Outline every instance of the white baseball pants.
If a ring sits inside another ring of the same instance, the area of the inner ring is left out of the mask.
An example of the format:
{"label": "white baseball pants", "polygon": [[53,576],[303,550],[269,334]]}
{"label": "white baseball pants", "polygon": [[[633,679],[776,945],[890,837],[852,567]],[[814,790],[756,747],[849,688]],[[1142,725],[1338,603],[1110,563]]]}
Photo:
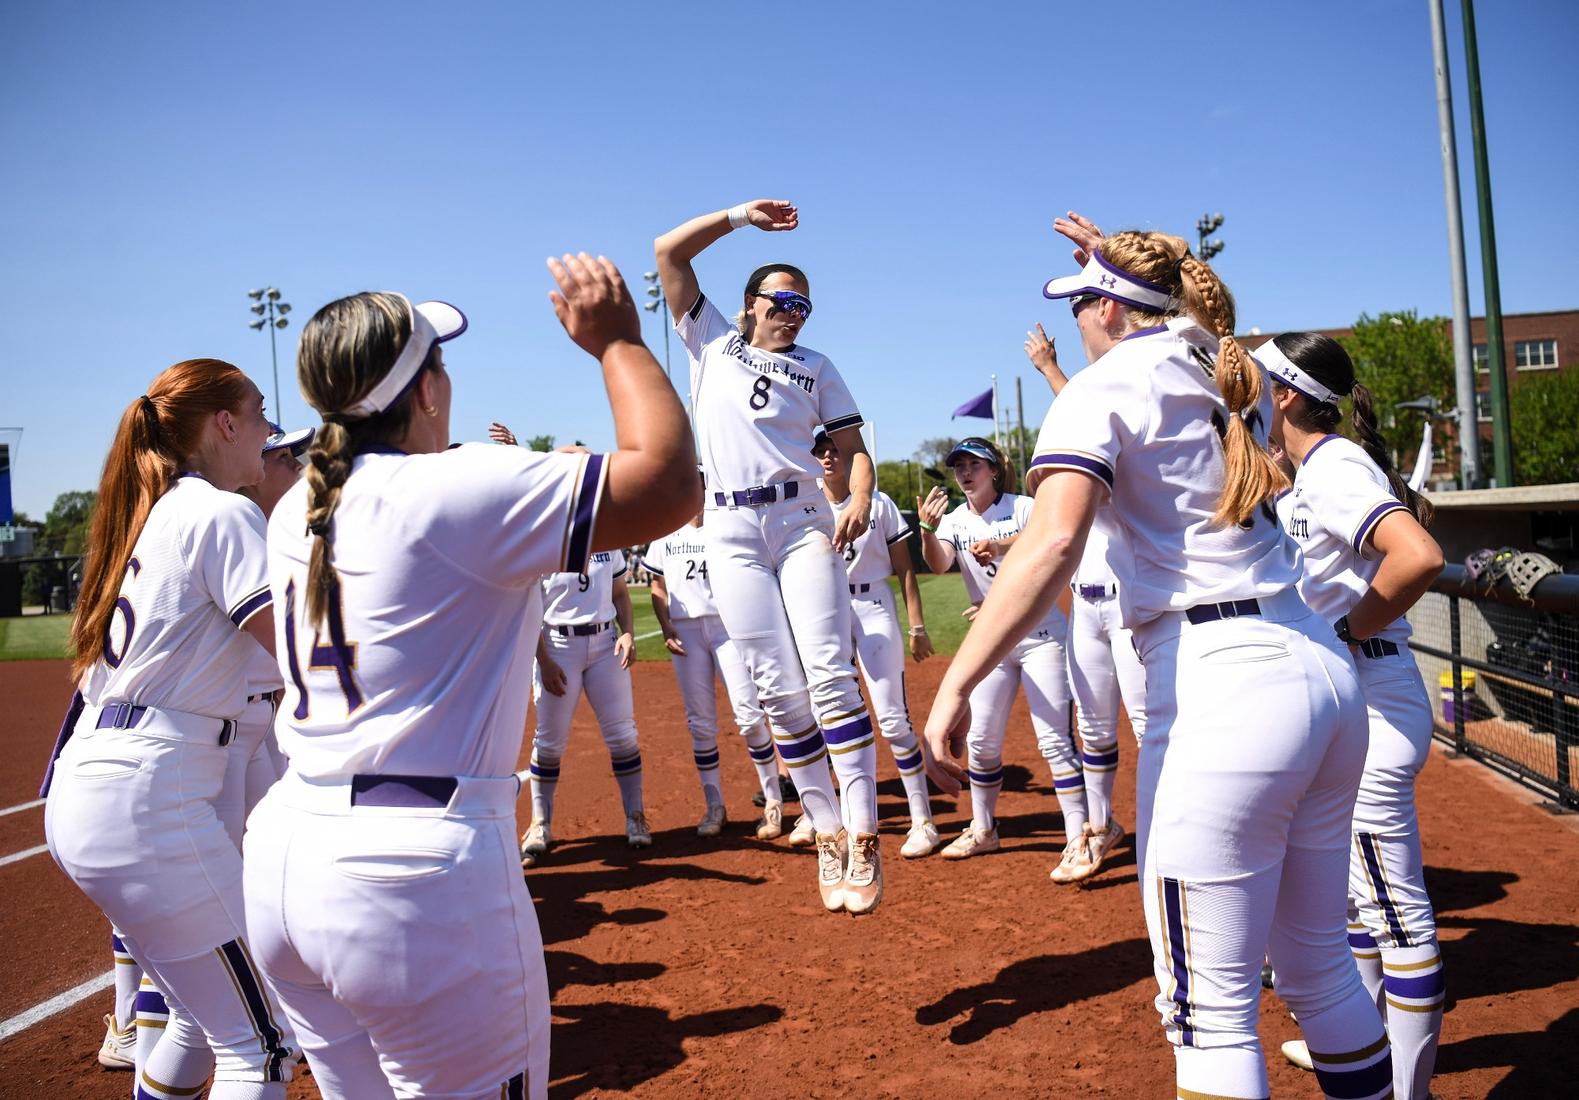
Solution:
{"label": "white baseball pants", "polygon": [[1366,749],[1366,713],[1352,661],[1325,624],[1290,590],[1260,601],[1263,614],[1191,624],[1182,613],[1168,614],[1134,630],[1147,676],[1147,729],[1140,753],[1137,788],[1140,882],[1160,992],[1156,1002],[1175,1054],[1179,1094],[1265,1098],[1269,1089],[1257,1028],[1262,960],[1268,955],[1277,973],[1279,990],[1299,1020],[1326,1095],[1355,1098],[1382,1097],[1393,1087],[1388,1042],[1346,945],[1345,919],[1350,822]]}
{"label": "white baseball pants", "polygon": [[1121,699],[1138,744],[1143,736],[1145,723],[1145,674],[1128,630],[1122,626],[1120,606],[1111,586],[1106,596],[1084,595],[1077,588],[1072,599],[1069,640],[1069,671],[1071,688],[1077,707],[1077,726],[1080,737],[1090,819],[1095,829],[1106,825],[1111,815],[1111,796],[1119,760],[1118,718]]}
{"label": "white baseball pants", "polygon": [[[640,780],[642,767],[634,715],[633,691],[629,669],[621,668],[614,649],[619,630],[617,625],[590,636],[562,635],[546,625],[543,634],[550,655],[566,676],[563,694],[557,696],[543,689],[541,670],[534,661],[534,702],[536,725],[529,767],[535,820],[547,822],[552,818],[553,788],[559,780],[560,767],[576,709],[584,689],[611,757],[611,762],[628,813],[641,809]],[[635,791],[633,805],[626,791],[633,787]]]}
{"label": "white baseball pants", "polygon": [[515,831],[516,777],[460,777],[447,805],[430,807],[353,805],[350,780],[310,781],[289,770],[253,813],[246,843],[247,906],[257,955],[309,1056],[317,1086],[327,1100],[404,1097],[486,1098],[548,1095],[550,1002],[541,936],[520,868]]}
{"label": "white baseball pants", "polygon": [[[138,1082],[152,1094],[201,1084],[206,1072],[205,1044],[214,1054],[214,1100],[226,1100],[241,1091],[257,1097],[259,1085],[273,1085],[282,1098],[292,1065],[276,1006],[249,953],[242,894],[242,859],[216,810],[235,725],[212,718],[166,710],[147,710],[132,728],[95,728],[102,709],[86,705],[57,763],[45,813],[46,837],[58,865],[108,916],[129,953],[165,994],[171,1022],[146,1060],[150,1079]],[[175,1081],[155,1075],[174,1064],[203,1067],[195,1081]]]}
{"label": "white baseball pants", "polygon": [[704,526],[713,591],[726,630],[747,664],[782,758],[793,771],[803,807],[819,832],[835,833],[843,826],[828,767],[829,756],[840,779],[851,829],[876,833],[875,734],[854,670],[850,603],[846,567],[832,547],[833,518],[825,498],[813,488],[794,499],[761,506],[710,508]]}
{"label": "white baseball pants", "polygon": [[880,732],[892,752],[906,795],[913,823],[931,820],[923,757],[909,715],[904,673],[907,654],[906,635],[901,631],[894,594],[886,580],[874,583],[868,592],[852,594],[851,602],[854,615],[854,643]]}

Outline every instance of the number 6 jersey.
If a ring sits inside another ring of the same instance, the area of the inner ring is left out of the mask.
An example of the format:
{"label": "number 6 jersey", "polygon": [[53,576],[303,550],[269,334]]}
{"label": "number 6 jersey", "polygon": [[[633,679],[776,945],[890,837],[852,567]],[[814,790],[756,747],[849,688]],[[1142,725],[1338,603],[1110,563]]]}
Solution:
{"label": "number 6 jersey", "polygon": [[[1048,471],[1075,470],[1101,481],[1111,492],[1108,531],[1116,534],[1111,554],[1125,627],[1133,628],[1162,614],[1202,604],[1270,596],[1297,584],[1301,574],[1297,548],[1281,529],[1269,501],[1245,525],[1221,527],[1213,522],[1226,475],[1222,438],[1229,413],[1211,373],[1219,341],[1186,316],[1131,334],[1073,378],[1048,410],[1026,480],[1031,492]],[[1257,442],[1265,447],[1271,415],[1271,387],[1265,384],[1260,404],[1245,417]]]}
{"label": "number 6 jersey", "polygon": [[841,376],[826,356],[798,344],[774,353],[747,345],[739,330],[701,294],[674,326],[690,356],[693,415],[699,453],[707,480],[706,506],[713,507],[712,490],[736,491],[779,482],[817,477],[822,471],[810,450],[818,424],[830,433],[864,423]]}
{"label": "number 6 jersey", "polygon": [[547,574],[586,566],[606,468],[605,454],[545,454],[492,445],[468,445],[438,454],[407,455],[389,450],[359,455],[341,492],[331,534],[339,583],[321,627],[307,621],[305,588],[313,539],[306,530],[306,481],[288,490],[271,516],[268,533],[269,584],[275,599],[276,649],[287,690],[276,723],[278,740],[294,771],[307,778],[344,778],[358,774],[504,776],[514,771],[523,735],[543,606],[539,581]]}

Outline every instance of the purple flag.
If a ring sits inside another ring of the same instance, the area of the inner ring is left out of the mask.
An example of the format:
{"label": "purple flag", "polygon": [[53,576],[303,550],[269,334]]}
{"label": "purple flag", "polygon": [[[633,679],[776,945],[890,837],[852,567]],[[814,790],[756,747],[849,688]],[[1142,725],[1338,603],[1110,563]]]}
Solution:
{"label": "purple flag", "polygon": [[993,391],[990,387],[987,391],[967,401],[953,412],[951,419],[962,416],[989,419],[995,419],[993,404]]}

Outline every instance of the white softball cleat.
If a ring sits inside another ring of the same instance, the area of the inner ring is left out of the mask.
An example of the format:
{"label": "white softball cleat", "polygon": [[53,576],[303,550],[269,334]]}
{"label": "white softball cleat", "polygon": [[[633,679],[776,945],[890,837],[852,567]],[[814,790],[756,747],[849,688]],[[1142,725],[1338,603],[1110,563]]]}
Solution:
{"label": "white softball cleat", "polygon": [[933,852],[941,842],[940,834],[932,821],[925,821],[913,825],[909,831],[905,841],[900,850],[901,857],[907,859],[921,858]]}
{"label": "white softball cleat", "polygon": [[1124,827],[1111,818],[1103,830],[1094,830],[1088,821],[1083,829],[1088,838],[1087,846],[1093,865],[1093,871],[1100,868],[1125,835]]}
{"label": "white softball cleat", "polygon": [[768,840],[775,839],[783,835],[783,802],[767,802],[763,808],[763,817],[759,822],[756,829],[756,837],[761,840]]}
{"label": "white softball cleat", "polygon": [[98,1063],[107,1070],[131,1070],[135,1068],[136,1030],[135,1023],[131,1024],[124,1030],[117,1030],[113,1015],[105,1014],[106,1035],[97,1055]]}
{"label": "white softball cleat", "polygon": [[697,828],[697,835],[703,837],[717,837],[722,833],[727,817],[725,805],[721,802],[709,802],[702,818]]}
{"label": "white softball cleat", "polygon": [[1069,840],[1059,864],[1048,873],[1052,881],[1061,885],[1083,881],[1097,872],[1125,832],[1122,826],[1111,820],[1100,830],[1094,830],[1089,821],[1083,825],[1081,832]]}
{"label": "white softball cleat", "polygon": [[858,833],[850,845],[843,884],[843,907],[852,914],[862,914],[873,911],[881,899],[884,885],[878,836],[874,833]]}
{"label": "white softball cleat", "polygon": [[646,848],[651,846],[653,840],[648,822],[644,812],[638,811],[626,816],[626,834],[628,845],[632,848]]}
{"label": "white softball cleat", "polygon": [[845,908],[844,893],[845,866],[848,849],[848,841],[846,831],[842,829],[837,834],[814,833],[818,859],[819,888],[824,906],[829,912],[836,912]]}
{"label": "white softball cleat", "polygon": [[535,866],[552,844],[549,824],[534,821],[529,827],[522,839],[521,852],[522,866],[528,868]]}
{"label": "white softball cleat", "polygon": [[1313,1064],[1306,1041],[1302,1039],[1294,1039],[1281,1044],[1281,1052],[1290,1063],[1306,1071],[1313,1071]]}
{"label": "white softball cleat", "polygon": [[789,846],[795,848],[804,848],[814,846],[817,836],[814,824],[809,814],[802,814],[797,820],[787,840]]}
{"label": "white softball cleat", "polygon": [[1000,846],[998,831],[995,826],[986,830],[979,830],[974,823],[967,825],[963,833],[942,850],[942,858],[950,860],[958,860],[997,851]]}

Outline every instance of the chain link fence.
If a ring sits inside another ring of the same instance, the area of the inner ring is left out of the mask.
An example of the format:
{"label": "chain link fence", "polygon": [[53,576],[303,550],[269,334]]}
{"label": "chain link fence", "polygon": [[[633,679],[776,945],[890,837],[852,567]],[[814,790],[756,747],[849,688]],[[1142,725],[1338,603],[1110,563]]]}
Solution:
{"label": "chain link fence", "polygon": [[1564,806],[1579,810],[1579,596],[1579,576],[1554,575],[1540,581],[1529,600],[1521,599],[1505,581],[1494,588],[1472,586],[1463,567],[1450,565],[1408,616],[1414,633],[1411,643],[1427,687],[1436,702],[1437,732],[1458,750],[1506,772],[1547,793]]}

